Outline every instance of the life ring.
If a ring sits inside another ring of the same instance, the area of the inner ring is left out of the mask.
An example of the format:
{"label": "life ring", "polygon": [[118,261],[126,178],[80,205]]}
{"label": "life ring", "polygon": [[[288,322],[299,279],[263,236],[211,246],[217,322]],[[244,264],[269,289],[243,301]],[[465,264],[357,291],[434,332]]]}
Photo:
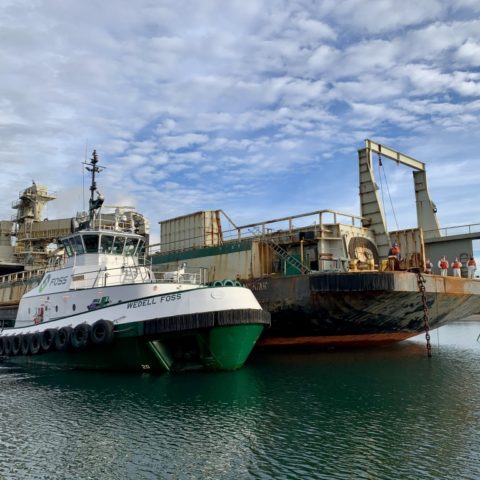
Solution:
{"label": "life ring", "polygon": [[68,327],[62,327],[57,330],[54,341],[55,349],[59,351],[64,351],[69,347],[70,343],[70,338],[72,334],[73,328],[66,326]]}
{"label": "life ring", "polygon": [[18,355],[20,353],[21,347],[21,335],[15,335],[12,337],[11,344],[11,355],[14,356]]}
{"label": "life ring", "polygon": [[235,284],[233,280],[229,279],[224,279],[222,283],[223,283],[223,286],[235,286]]}
{"label": "life ring", "polygon": [[21,354],[23,355],[27,355],[29,354],[29,350],[30,340],[31,334],[23,334],[21,340]]}
{"label": "life ring", "polygon": [[39,353],[40,351],[41,346],[40,341],[40,332],[36,332],[32,334],[31,335],[29,341],[29,352],[31,355],[35,355]]}
{"label": "life ring", "polygon": [[51,349],[54,344],[56,332],[56,329],[50,328],[45,330],[40,333],[40,343],[42,351],[47,352]]}
{"label": "life ring", "polygon": [[215,287],[221,287],[223,286],[223,282],[221,280],[217,280],[213,282],[212,286]]}
{"label": "life ring", "polygon": [[78,325],[74,328],[70,339],[72,347],[77,348],[83,348],[87,346],[90,338],[91,326],[85,323],[83,323]]}
{"label": "life ring", "polygon": [[106,320],[101,319],[92,324],[90,336],[92,344],[97,345],[104,345],[109,344],[113,341],[114,333],[113,334],[114,327],[113,322]]}
{"label": "life ring", "polygon": [[236,280],[235,279],[234,285],[240,287],[242,287],[243,286],[240,281]]}
{"label": "life ring", "polygon": [[5,347],[5,339],[4,337],[0,337],[0,356],[2,356],[4,355]]}

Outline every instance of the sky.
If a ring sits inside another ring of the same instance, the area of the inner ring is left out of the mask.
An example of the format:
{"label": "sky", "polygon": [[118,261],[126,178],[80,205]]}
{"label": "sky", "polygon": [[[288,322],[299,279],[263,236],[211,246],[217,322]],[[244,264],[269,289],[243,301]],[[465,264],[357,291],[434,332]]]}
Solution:
{"label": "sky", "polygon": [[[359,215],[358,152],[367,137],[426,163],[430,194],[437,207],[441,226],[479,223],[480,183],[480,2],[472,0],[376,0],[313,1],[303,0],[135,0],[0,0],[0,219],[9,219],[15,212],[10,205],[33,180],[58,195],[44,214],[50,218],[69,218],[84,208],[84,179],[82,164],[95,148],[105,169],[97,180],[107,205],[132,205],[150,220],[153,239],[158,235],[158,221],[202,210],[223,209],[237,225],[329,208]],[[383,160],[385,198],[392,198],[385,207],[390,230],[416,226],[412,169]]]}

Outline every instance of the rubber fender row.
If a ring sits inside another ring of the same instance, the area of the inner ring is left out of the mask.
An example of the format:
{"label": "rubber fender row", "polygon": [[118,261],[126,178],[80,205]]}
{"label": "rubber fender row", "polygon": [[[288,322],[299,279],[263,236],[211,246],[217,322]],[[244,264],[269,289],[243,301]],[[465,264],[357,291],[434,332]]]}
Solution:
{"label": "rubber fender row", "polygon": [[84,348],[89,345],[106,345],[112,342],[114,334],[113,332],[114,326],[112,322],[104,319],[96,321],[92,326],[85,323],[77,325],[73,328],[68,326],[57,329],[49,328],[40,332],[14,335],[10,336],[0,336],[0,356],[34,355],[51,351],[64,351],[70,348],[75,349],[79,349]]}
{"label": "rubber fender row", "polygon": [[237,281],[239,280],[223,279],[225,280],[218,280],[214,281],[212,285],[213,287],[232,286],[242,286],[241,282]]}

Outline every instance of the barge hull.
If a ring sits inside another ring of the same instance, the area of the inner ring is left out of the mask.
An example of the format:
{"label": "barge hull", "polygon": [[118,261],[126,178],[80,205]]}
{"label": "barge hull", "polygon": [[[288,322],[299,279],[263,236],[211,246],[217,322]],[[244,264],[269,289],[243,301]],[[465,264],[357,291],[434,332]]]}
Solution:
{"label": "barge hull", "polygon": [[[417,274],[409,272],[360,272],[338,273],[333,272],[285,277],[264,277],[247,282],[262,307],[271,313],[272,326],[262,334],[258,346],[301,346],[348,347],[381,345],[401,341],[426,331],[422,295],[419,290]],[[461,278],[443,277],[433,275],[424,275],[426,291],[425,295],[429,329],[438,328],[448,322],[464,318],[480,311],[480,281]]]}

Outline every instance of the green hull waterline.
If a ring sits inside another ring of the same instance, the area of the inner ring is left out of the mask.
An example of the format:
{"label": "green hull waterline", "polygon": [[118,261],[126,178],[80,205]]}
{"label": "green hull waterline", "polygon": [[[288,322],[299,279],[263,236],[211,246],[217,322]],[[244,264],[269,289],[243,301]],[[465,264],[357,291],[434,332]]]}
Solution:
{"label": "green hull waterline", "polygon": [[2,357],[15,364],[79,369],[136,372],[141,371],[156,372],[192,370],[236,370],[245,363],[264,327],[262,324],[248,324],[221,326],[188,331],[161,334],[151,338],[143,335],[141,324],[126,324],[116,329],[114,341],[110,345],[96,346],[88,346],[82,349],[69,349],[65,351],[53,351],[35,355]]}

